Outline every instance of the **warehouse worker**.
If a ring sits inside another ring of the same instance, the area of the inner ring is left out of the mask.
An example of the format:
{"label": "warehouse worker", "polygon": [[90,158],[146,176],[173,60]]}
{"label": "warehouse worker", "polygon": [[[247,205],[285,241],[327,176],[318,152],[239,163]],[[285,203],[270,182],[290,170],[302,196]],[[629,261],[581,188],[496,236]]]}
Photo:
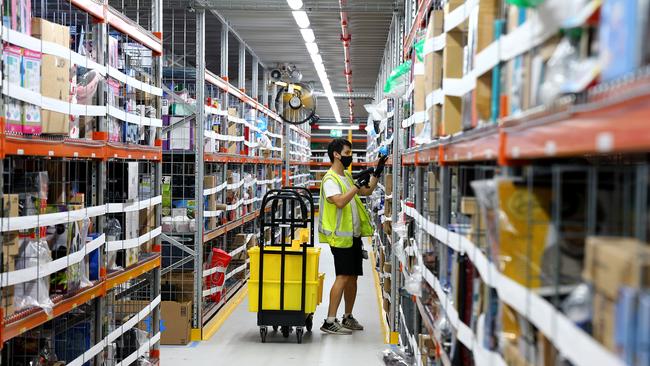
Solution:
{"label": "warehouse worker", "polygon": [[[352,144],[347,140],[339,138],[332,141],[328,147],[328,154],[332,164],[322,181],[320,194],[321,210],[319,218],[319,235],[320,243],[329,243],[334,258],[336,278],[331,290],[328,316],[321,328],[323,332],[334,334],[351,334],[353,330],[363,330],[363,326],[352,316],[357,290],[357,277],[363,275],[362,263],[364,255],[361,237],[370,237],[373,233],[369,215],[358,196],[371,194],[377,185],[378,179],[382,174],[387,157],[380,158],[376,169],[369,169],[358,174],[355,180],[347,169],[352,164]],[[345,311],[341,323],[336,319],[337,313],[342,297],[345,297]]]}

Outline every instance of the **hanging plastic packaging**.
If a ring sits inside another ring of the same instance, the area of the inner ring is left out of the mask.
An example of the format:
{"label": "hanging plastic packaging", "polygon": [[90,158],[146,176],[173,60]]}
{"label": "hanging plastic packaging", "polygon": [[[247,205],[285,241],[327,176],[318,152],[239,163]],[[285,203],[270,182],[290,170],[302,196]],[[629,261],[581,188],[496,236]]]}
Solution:
{"label": "hanging plastic packaging", "polygon": [[[118,219],[114,218],[107,219],[106,228],[106,240],[107,242],[120,240],[122,233],[122,228],[120,223]],[[107,253],[108,265],[108,270],[113,271],[121,269],[117,264],[117,251],[110,251]]]}
{"label": "hanging plastic packaging", "polygon": [[400,65],[392,71],[387,80],[384,87],[384,93],[389,97],[394,97],[394,98],[403,96],[406,92],[409,84],[409,80],[412,63],[410,59]]}
{"label": "hanging plastic packaging", "polygon": [[424,38],[422,39],[416,43],[415,42],[414,48],[416,52],[416,56],[418,61],[423,62],[424,60],[424,49],[425,41],[426,41]]}
{"label": "hanging plastic packaging", "polygon": [[389,366],[409,366],[414,364],[414,359],[406,353],[405,349],[395,345],[393,345],[381,352],[380,355],[382,361],[384,365]]}
{"label": "hanging plastic packaging", "polygon": [[422,297],[422,282],[423,280],[422,267],[418,265],[411,266],[411,272],[405,280],[405,284],[404,289],[410,294],[418,297]]}
{"label": "hanging plastic packaging", "polygon": [[[79,263],[68,268],[68,287],[69,291],[75,291],[79,289],[92,286],[92,283],[89,278],[90,257],[86,254],[83,260]],[[80,252],[85,253],[89,229],[91,223],[89,218],[85,218],[84,220],[72,223],[73,225],[77,226],[77,230],[73,231],[73,237],[70,250],[72,252]]]}
{"label": "hanging plastic packaging", "polygon": [[424,123],[424,127],[420,134],[414,137],[414,141],[416,145],[420,145],[427,144],[432,142],[431,135],[431,124],[429,123]]}
{"label": "hanging plastic packaging", "polygon": [[[50,277],[46,276],[32,281],[25,282],[14,286],[14,302],[16,311],[18,311],[32,307],[41,307],[48,315],[52,314],[53,303],[49,297],[50,285]],[[33,239],[27,238],[22,241],[19,255],[16,261],[16,269],[19,270],[34,267],[44,268],[45,265],[52,262],[51,252],[46,239]]]}
{"label": "hanging plastic packaging", "polygon": [[520,7],[532,8],[538,6],[544,2],[544,0],[506,0],[507,3]]}

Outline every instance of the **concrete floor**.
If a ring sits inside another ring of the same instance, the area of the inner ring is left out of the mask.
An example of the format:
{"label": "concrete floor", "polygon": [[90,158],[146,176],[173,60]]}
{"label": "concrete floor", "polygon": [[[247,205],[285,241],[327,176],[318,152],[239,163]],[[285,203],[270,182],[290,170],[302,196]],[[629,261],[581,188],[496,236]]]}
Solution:
{"label": "concrete floor", "polygon": [[[302,344],[297,344],[295,332],[285,339],[280,332],[273,333],[271,328],[266,343],[262,344],[260,340],[259,329],[256,325],[256,313],[249,313],[247,299],[238,306],[209,341],[195,342],[183,347],[175,346],[161,346],[161,360],[163,364],[176,366],[191,365],[263,365],[267,366],[342,365],[381,365],[379,354],[385,347],[377,300],[373,274],[369,260],[364,261],[364,276],[359,278],[357,300],[353,314],[366,329],[349,336],[337,336],[322,333],[319,329],[326,315],[330,289],[334,278],[333,258],[327,245],[321,245],[320,272],[326,273],[325,287],[323,303],[317,308],[314,318],[314,328],[312,333],[306,333]],[[342,316],[343,306],[342,302],[338,316]]]}

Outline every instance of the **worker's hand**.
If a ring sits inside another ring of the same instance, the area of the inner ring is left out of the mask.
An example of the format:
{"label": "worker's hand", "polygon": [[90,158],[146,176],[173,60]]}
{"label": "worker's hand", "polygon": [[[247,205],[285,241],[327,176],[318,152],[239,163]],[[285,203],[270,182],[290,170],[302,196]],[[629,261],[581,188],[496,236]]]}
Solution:
{"label": "worker's hand", "polygon": [[372,175],[374,172],[374,168],[372,167],[369,168],[354,174],[352,174],[353,179],[357,179],[360,177],[367,175]]}
{"label": "worker's hand", "polygon": [[379,162],[378,160],[377,166],[374,172],[374,176],[377,178],[380,178],[383,173],[385,166],[387,159],[388,161],[388,156],[386,155],[380,155]]}
{"label": "worker's hand", "polygon": [[374,169],[367,169],[357,174],[356,177],[355,186],[360,189],[362,188],[360,187],[369,187],[370,178]]}

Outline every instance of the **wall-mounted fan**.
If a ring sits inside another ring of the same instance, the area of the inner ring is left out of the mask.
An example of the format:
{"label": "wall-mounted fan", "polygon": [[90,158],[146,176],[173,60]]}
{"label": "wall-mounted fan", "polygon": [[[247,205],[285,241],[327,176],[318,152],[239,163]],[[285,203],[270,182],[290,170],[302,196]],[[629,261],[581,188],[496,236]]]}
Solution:
{"label": "wall-mounted fan", "polygon": [[275,106],[278,113],[286,123],[298,125],[305,123],[312,123],[318,121],[319,117],[316,114],[316,99],[309,85],[302,83],[297,84],[281,82],[275,82],[278,86],[278,91],[275,100]]}

